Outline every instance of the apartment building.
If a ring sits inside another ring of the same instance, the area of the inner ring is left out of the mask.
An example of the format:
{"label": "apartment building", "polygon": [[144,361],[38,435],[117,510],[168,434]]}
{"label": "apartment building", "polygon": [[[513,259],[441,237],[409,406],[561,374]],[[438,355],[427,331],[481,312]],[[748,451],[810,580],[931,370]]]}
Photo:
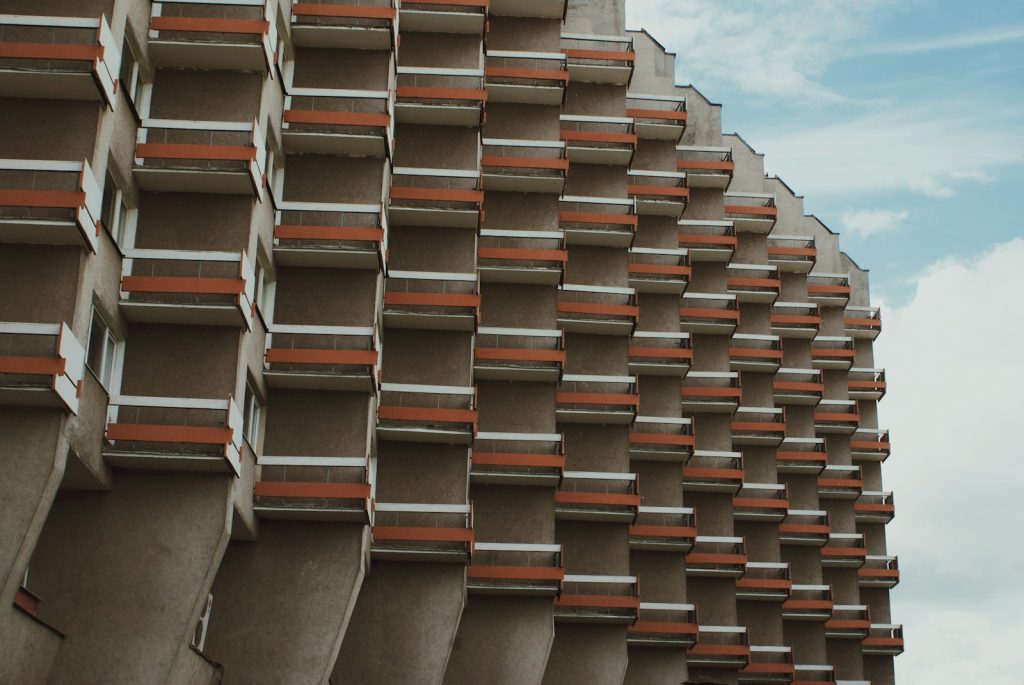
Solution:
{"label": "apartment building", "polygon": [[880,473],[891,448],[875,411],[886,385],[871,351],[881,320],[868,298],[867,276],[781,178],[765,177],[762,157],[737,135],[722,135],[719,105],[675,81],[675,59],[647,32],[625,31],[623,0],[5,0],[0,9],[0,680],[5,683],[676,684],[681,682],[888,685],[904,641],[888,605],[900,573],[884,537],[895,508]]}

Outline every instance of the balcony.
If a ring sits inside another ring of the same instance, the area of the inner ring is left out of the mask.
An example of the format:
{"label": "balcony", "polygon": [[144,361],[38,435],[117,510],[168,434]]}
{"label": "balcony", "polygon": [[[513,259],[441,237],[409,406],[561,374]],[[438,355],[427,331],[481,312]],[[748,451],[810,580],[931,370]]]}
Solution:
{"label": "balcony", "polygon": [[830,464],[825,466],[817,480],[818,499],[856,500],[862,495],[864,484],[860,466],[854,465],[836,465]]}
{"label": "balcony", "polygon": [[273,246],[274,260],[278,265],[289,266],[358,269],[383,271],[387,246],[387,228],[386,217],[381,204],[347,204],[277,201]]}
{"label": "balcony", "polygon": [[863,640],[868,637],[871,625],[869,611],[867,605],[842,605],[836,604],[833,608],[832,617],[825,622],[825,634],[827,638],[840,639],[850,639]]}
{"label": "balcony", "polygon": [[732,151],[730,147],[676,146],[677,158],[676,169],[686,173],[687,186],[691,188],[708,188],[724,190],[730,185],[735,168]]}
{"label": "balcony", "polygon": [[356,458],[304,456],[259,456],[259,478],[254,488],[254,512],[262,519],[299,521],[370,523],[372,509],[372,490],[369,461],[366,457]]}
{"label": "balcony", "polygon": [[862,640],[862,654],[896,656],[903,654],[904,648],[903,629],[901,624],[877,624],[871,623],[869,629],[868,636]]}
{"label": "balcony", "polygon": [[682,172],[632,170],[628,172],[629,178],[628,195],[636,200],[638,215],[665,216],[679,220],[686,208],[690,192],[685,184],[686,174]]}
{"label": "balcony", "polygon": [[[95,253],[100,229],[102,190],[88,162],[84,160],[78,162],[0,159],[0,243],[79,245]],[[0,52],[6,46],[0,41]]]}
{"label": "balcony", "polygon": [[737,494],[742,487],[744,476],[742,453],[738,452],[724,451],[695,450],[689,461],[682,469],[682,483],[684,492],[712,492]]}
{"label": "balcony", "polygon": [[862,428],[858,427],[851,436],[850,446],[852,461],[857,462],[871,461],[884,462],[890,454],[891,450],[889,431],[875,428]]}
{"label": "balcony", "polygon": [[266,155],[266,136],[256,122],[226,122],[155,119],[143,119],[137,134],[134,165],[134,178],[143,191],[231,194],[262,196],[264,170],[262,165]]}
{"label": "balcony", "polygon": [[880,308],[874,307],[847,306],[844,311],[844,326],[846,334],[854,338],[875,340],[881,330]]}
{"label": "balcony", "polygon": [[479,542],[474,545],[472,562],[467,568],[467,591],[471,594],[497,596],[530,596],[555,597],[560,593],[563,577],[561,544],[488,543]]}
{"label": "balcony", "polygon": [[561,595],[554,600],[554,620],[560,622],[619,624],[633,625],[637,620],[640,604],[637,577],[631,576],[582,575],[564,575]]}
{"label": "balcony", "polygon": [[668,140],[678,144],[686,127],[688,116],[685,97],[679,96],[627,93],[627,115],[635,120],[635,129],[639,138],[651,140]]}
{"label": "balcony", "polygon": [[[569,75],[565,54],[559,53],[488,50],[485,56],[485,84],[489,101],[498,103],[531,104],[554,106],[562,106]],[[492,12],[495,4],[492,0]]]}
{"label": "balcony", "polygon": [[824,390],[821,371],[817,369],[779,368],[772,383],[774,402],[779,405],[818,406],[822,401]]}
{"label": "balcony", "polygon": [[743,482],[741,489],[732,500],[733,516],[735,520],[762,522],[781,522],[786,518],[789,506],[787,491],[785,484],[761,483],[755,483]]}
{"label": "balcony", "polygon": [[696,528],[694,510],[689,507],[674,507],[640,506],[636,520],[629,528],[629,546],[631,550],[638,550],[664,552],[677,552],[688,553],[693,546],[696,536]]}
{"label": "balcony", "polygon": [[394,441],[469,445],[475,437],[478,419],[475,388],[470,387],[381,383],[376,432],[378,439]]}
{"label": "balcony", "polygon": [[570,332],[611,335],[632,335],[640,312],[636,304],[636,294],[634,289],[602,286],[563,284],[558,289],[557,322],[562,330]]}
{"label": "balcony", "polygon": [[617,117],[561,114],[560,119],[560,139],[566,143],[568,159],[571,163],[627,166],[631,163],[637,144],[637,137],[633,131],[633,119],[626,117]]}
{"label": "balcony", "polygon": [[862,491],[854,505],[854,518],[857,523],[878,523],[885,524],[891,522],[895,515],[893,493],[885,491]]}
{"label": "balcony", "polygon": [[768,263],[776,267],[780,272],[808,274],[815,266],[817,253],[814,238],[809,236],[779,235],[770,234],[767,238]]}
{"label": "balcony", "polygon": [[848,396],[852,399],[877,401],[883,398],[887,389],[885,369],[862,368],[850,368],[848,378]]}
{"label": "balcony", "polygon": [[561,377],[565,358],[563,332],[556,330],[481,327],[477,332],[474,350],[474,378],[483,380],[558,382]]}
{"label": "balcony", "polygon": [[741,398],[740,377],[736,372],[716,372],[690,371],[685,378],[681,389],[682,407],[683,414],[706,413],[723,413],[732,414],[736,412]]}
{"label": "balcony", "polygon": [[812,438],[786,437],[781,444],[776,454],[776,465],[778,473],[789,474],[819,474],[826,464],[827,460],[824,438]]}
{"label": "balcony", "polygon": [[431,169],[423,168],[394,167],[392,171],[392,183],[388,208],[388,216],[392,225],[468,228],[475,230],[479,228],[484,197],[480,170]]}
{"label": "balcony", "polygon": [[617,523],[633,523],[637,516],[641,498],[639,494],[636,474],[599,472],[565,471],[560,486],[555,492],[555,517],[559,520],[591,521]]}
{"label": "balcony", "polygon": [[453,504],[385,503],[377,502],[375,508],[371,553],[374,559],[397,561],[416,561],[466,563],[472,554],[474,544],[473,513],[471,505]]}
{"label": "balcony", "polygon": [[647,293],[680,295],[685,291],[691,275],[691,268],[688,264],[686,249],[668,249],[632,247],[629,249],[628,284],[638,292]]}
{"label": "balcony", "polygon": [[821,563],[823,567],[834,568],[859,568],[865,563],[866,549],[864,535],[857,533],[830,533],[828,541],[821,549]]}
{"label": "balcony", "polygon": [[847,307],[851,293],[851,288],[848,274],[813,272],[808,275],[807,280],[808,299],[822,307]]}
{"label": "balcony", "polygon": [[744,685],[775,685],[781,683],[787,684],[793,681],[795,677],[795,667],[793,663],[792,648],[787,646],[750,646],[750,662],[739,674],[738,682]]}
{"label": "balcony", "polygon": [[767,265],[756,265],[731,263],[726,266],[728,293],[736,296],[737,300],[742,303],[755,303],[770,304],[776,301],[780,293],[781,287],[781,281],[775,267]]}
{"label": "balcony", "polygon": [[748,561],[743,576],[736,580],[736,596],[738,600],[757,601],[783,602],[789,598],[791,593],[792,583],[789,564],[778,562],[756,562]]}
{"label": "balcony", "polygon": [[564,196],[560,199],[559,210],[559,226],[564,230],[567,243],[572,244],[627,248],[631,246],[638,223],[634,199],[575,196]]}
{"label": "balcony", "polygon": [[688,220],[684,219],[678,221],[680,232],[678,239],[679,247],[687,249],[689,258],[692,263],[701,262],[730,262],[734,255],[737,244],[737,240],[732,221],[699,220]]}
{"label": "balcony", "polygon": [[631,80],[635,58],[632,38],[628,36],[612,36],[562,33],[561,38],[561,52],[567,56],[567,64],[571,80],[575,82],[628,86]]}
{"label": "balcony", "polygon": [[835,667],[831,665],[807,664],[797,664],[794,666],[795,672],[795,678],[794,683],[802,683],[805,685],[871,685],[870,681],[841,680],[837,681],[835,678]]}
{"label": "balcony", "polygon": [[772,312],[770,317],[771,333],[782,338],[805,339],[811,340],[818,335],[821,324],[821,318],[817,304],[811,303],[803,303],[781,302],[776,301],[772,306]]}
{"label": "balcony", "polygon": [[124,468],[181,471],[206,471],[239,474],[243,417],[234,400],[128,396],[110,396],[102,454],[110,465]]}
{"label": "balcony", "polygon": [[481,229],[477,248],[477,268],[481,281],[488,282],[546,285],[559,285],[564,277],[564,268],[568,258],[563,231]]}
{"label": "balcony", "polygon": [[782,604],[782,616],[783,620],[825,622],[831,617],[834,605],[831,585],[808,585],[794,584],[791,589],[791,597]]}
{"label": "balcony", "polygon": [[299,88],[291,87],[285,98],[282,126],[282,139],[285,150],[289,153],[330,154],[392,158],[394,149],[394,122],[392,114],[392,102],[388,91],[350,90],[318,88]]}
{"label": "balcony", "polygon": [[633,428],[629,434],[629,455],[631,460],[650,461],[686,462],[693,453],[694,441],[690,419],[686,418],[647,416],[638,416],[634,418]]}
{"label": "balcony", "polygon": [[471,453],[470,479],[473,484],[522,485],[556,487],[561,481],[565,463],[561,434],[478,432]]}
{"label": "balcony", "polygon": [[291,19],[291,38],[295,46],[318,48],[391,50],[397,43],[397,13],[394,0],[377,0],[355,4],[355,0],[293,0]]}
{"label": "balcony", "polygon": [[814,422],[816,434],[836,434],[851,435],[858,429],[859,417],[857,402],[853,400],[821,400],[814,413]]}
{"label": "balcony", "polygon": [[689,334],[652,331],[634,331],[629,345],[629,372],[639,375],[647,375],[685,377],[692,361],[693,352],[691,347]]}
{"label": "balcony", "polygon": [[447,33],[484,35],[487,23],[488,0],[405,0],[399,3],[400,11],[400,26],[402,31],[432,33]]}
{"label": "balcony", "polygon": [[0,405],[13,406],[40,406],[61,408],[73,414],[78,414],[80,392],[84,375],[85,349],[66,323],[54,324],[0,322]]}
{"label": "balcony", "polygon": [[736,296],[731,294],[685,292],[682,296],[680,312],[680,329],[691,334],[733,335],[738,324],[740,315]]}
{"label": "balcony", "polygon": [[255,278],[252,264],[244,252],[232,252],[125,249],[120,288],[120,308],[125,317],[132,322],[199,325],[244,326],[248,331],[252,324]]}
{"label": "balcony", "polygon": [[747,640],[747,631],[746,627],[699,625],[697,643],[688,651],[687,664],[690,668],[715,668],[744,669],[750,661],[750,651]]}
{"label": "balcony", "polygon": [[271,387],[311,390],[338,390],[375,392],[380,367],[380,346],[376,329],[372,327],[289,325],[273,323],[267,326],[264,378]]}
{"label": "balcony", "polygon": [[569,165],[564,141],[549,141],[483,138],[483,155],[481,161],[484,188],[489,191],[547,193],[562,194]]}
{"label": "balcony", "polygon": [[827,543],[831,532],[828,514],[825,510],[809,510],[789,509],[779,527],[779,540],[781,545],[793,545],[821,547]]}
{"label": "balcony", "polygon": [[271,3],[266,0],[174,0],[170,2],[153,2],[149,33],[149,54],[155,68],[172,68],[250,71],[267,71],[274,62],[277,39]]}
{"label": "balcony", "polygon": [[746,407],[739,406],[731,424],[732,440],[733,445],[777,447],[785,437],[786,427],[784,410],[779,408]]}
{"label": "balcony", "polygon": [[480,302],[479,285],[476,274],[406,271],[391,271],[385,283],[383,319],[386,327],[431,330],[448,330],[471,331],[475,330],[478,318]]}
{"label": "balcony", "polygon": [[635,376],[584,375],[564,374],[556,392],[556,419],[560,422],[612,424],[629,424],[633,422],[639,403],[639,396]]}
{"label": "balcony", "polygon": [[874,555],[865,555],[863,567],[859,568],[857,574],[860,587],[873,588],[884,588],[891,589],[898,584],[900,577],[898,565],[898,558],[894,556]]}
{"label": "balcony", "polygon": [[774,373],[778,371],[782,363],[783,355],[780,338],[773,335],[764,335],[735,333],[732,337],[731,345],[729,351],[730,370],[769,373]]}
{"label": "balcony", "polygon": [[487,98],[483,69],[460,69],[399,66],[397,70],[397,81],[395,111],[397,122],[404,123],[449,126],[463,126],[476,127],[482,125],[484,108]]}
{"label": "balcony", "polygon": [[854,362],[855,352],[853,339],[846,336],[823,336],[819,335],[814,338],[811,344],[812,366],[817,369],[829,369],[848,370]]}
{"label": "balcony", "polygon": [[505,16],[544,19],[564,19],[567,5],[566,0],[490,0],[489,14],[493,16]]}
{"label": "balcony", "polygon": [[14,37],[0,39],[0,96],[7,97],[81,100],[102,100],[112,107],[115,101],[116,86],[121,58],[119,49],[105,17],[91,18],[16,15],[0,14],[0,32]]}
{"label": "balcony", "polygon": [[725,218],[733,221],[736,231],[741,232],[768,234],[774,228],[778,212],[776,207],[774,194],[754,193],[732,193],[726,192],[723,197]]}
{"label": "balcony", "polygon": [[627,645],[634,647],[651,647],[688,649],[696,643],[698,631],[696,607],[691,604],[669,603],[654,603],[640,602],[638,620],[627,628]]}

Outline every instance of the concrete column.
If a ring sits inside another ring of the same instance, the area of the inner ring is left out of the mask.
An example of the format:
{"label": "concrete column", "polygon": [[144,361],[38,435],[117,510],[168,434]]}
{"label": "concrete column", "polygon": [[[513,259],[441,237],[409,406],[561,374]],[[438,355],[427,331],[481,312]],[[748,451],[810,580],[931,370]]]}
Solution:
{"label": "concrete column", "polygon": [[629,660],[625,680],[625,685],[678,685],[687,678],[686,652],[682,649],[648,648],[631,648],[629,652]]}
{"label": "concrete column", "polygon": [[544,685],[565,685],[569,683],[585,683],[589,685],[620,685],[624,682],[628,660],[625,626],[617,625],[593,625],[561,623],[557,628],[543,681]]}

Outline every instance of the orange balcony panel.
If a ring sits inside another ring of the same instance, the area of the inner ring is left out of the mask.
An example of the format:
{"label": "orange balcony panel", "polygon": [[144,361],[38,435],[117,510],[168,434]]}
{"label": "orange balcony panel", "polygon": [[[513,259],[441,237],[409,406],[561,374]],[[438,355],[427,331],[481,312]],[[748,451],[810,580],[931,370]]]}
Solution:
{"label": "orange balcony panel", "polygon": [[375,7],[329,1],[323,2],[297,2],[292,7],[291,37],[296,46],[307,47],[363,49],[390,49],[396,44],[395,20],[397,13],[393,0],[378,0]]}
{"label": "orange balcony panel", "polygon": [[472,562],[467,568],[467,589],[470,593],[496,595],[558,596],[564,579],[561,546],[557,544],[528,544],[479,542],[474,545]]}
{"label": "orange balcony panel", "polygon": [[151,58],[158,68],[192,68],[255,71],[265,71],[275,62],[276,37],[271,21],[271,11],[268,3],[234,2],[200,2],[180,3],[159,1],[154,3],[149,28],[150,33],[149,50]]}
{"label": "orange balcony panel", "polygon": [[645,433],[629,432],[629,440],[631,445],[661,445],[683,447],[693,447],[695,443],[695,439],[693,435],[679,434],[653,433]]}
{"label": "orange balcony panel", "polygon": [[335,365],[374,366],[378,359],[378,353],[374,351],[340,350],[300,349],[268,349],[266,353],[266,361],[272,363]]}
{"label": "orange balcony panel", "polygon": [[742,388],[725,388],[703,387],[683,387],[681,390],[681,396],[685,398],[703,399],[706,398],[734,398],[738,401],[742,395]]}
{"label": "orange balcony panel", "polygon": [[741,578],[736,581],[736,586],[738,589],[753,590],[775,590],[788,592],[791,588],[793,584],[791,580],[758,578]]}
{"label": "orange balcony panel", "polygon": [[680,308],[680,316],[684,318],[705,319],[718,319],[738,322],[739,318],[739,311],[733,310],[721,310],[705,308]]}
{"label": "orange balcony panel", "polygon": [[479,413],[475,410],[426,408],[422,407],[395,407],[381,406],[378,410],[378,417],[382,419],[405,421],[440,423],[450,423],[463,424],[467,423],[476,424]]}
{"label": "orange balcony panel", "polygon": [[702,161],[692,161],[678,160],[676,166],[679,171],[720,171],[732,176],[735,168],[734,162]]}
{"label": "orange balcony panel", "polygon": [[555,491],[554,496],[556,518],[568,520],[577,520],[633,523],[636,519],[641,499],[638,490],[635,474],[592,472],[566,471],[559,489]]}
{"label": "orange balcony panel", "polygon": [[744,476],[744,471],[740,469],[714,468],[692,467],[687,466],[682,468],[682,475],[684,480],[693,482],[698,484],[704,482],[711,484],[720,484],[737,489],[741,486]]}
{"label": "orange balcony panel", "polygon": [[32,616],[36,616],[41,602],[40,598],[33,593],[24,586],[20,586],[17,590],[15,594],[13,605],[24,611]]}
{"label": "orange balcony panel", "polygon": [[550,455],[523,453],[498,453],[474,451],[471,460],[472,466],[497,466],[502,467],[507,466],[528,468],[533,467],[545,469],[560,470],[564,469],[566,458],[562,455]]}
{"label": "orange balcony panel", "polygon": [[681,233],[678,237],[678,241],[680,245],[685,247],[694,246],[722,246],[731,248],[735,248],[737,244],[737,239],[735,235],[711,235],[689,234]]}
{"label": "orange balcony panel", "polygon": [[[559,106],[563,103],[565,88],[570,78],[565,54],[557,52],[534,52],[495,50],[488,49],[485,58],[484,77],[490,101],[495,102]],[[523,3],[517,3],[521,9]]]}
{"label": "orange balcony panel", "polygon": [[804,451],[780,451],[776,453],[776,460],[779,462],[790,462],[800,464],[805,464],[809,468],[821,470],[827,462],[827,456],[824,452]]}
{"label": "orange balcony panel", "polygon": [[627,633],[631,634],[650,633],[662,633],[680,635],[689,635],[696,636],[698,631],[698,625],[690,623],[677,623],[650,621],[638,621],[631,626],[627,628]]}
{"label": "orange balcony panel", "polygon": [[723,645],[701,644],[699,643],[690,648],[689,653],[690,657],[728,657],[749,658],[750,652],[749,647],[740,645]]}
{"label": "orange balcony panel", "polygon": [[754,216],[764,216],[773,217],[777,216],[778,210],[774,207],[758,207],[738,205],[725,205],[724,208],[725,213],[740,214]]}
{"label": "orange balcony panel", "polygon": [[556,491],[555,496],[556,505],[561,504],[569,505],[584,504],[590,504],[613,507],[639,507],[640,501],[640,495],[635,495],[604,493],[594,493],[576,492]]}
{"label": "orange balcony panel", "polygon": [[627,116],[632,117],[636,119],[661,120],[676,122],[686,122],[688,119],[688,112],[684,111],[675,111],[652,109],[645,109],[633,108],[627,110]]}
{"label": "orange balcony panel", "polygon": [[592,623],[611,623],[632,625],[636,620],[641,605],[637,590],[637,580],[635,576],[612,576],[574,575],[566,574],[563,580],[562,594],[554,601],[555,620]]}
{"label": "orange balcony panel", "polygon": [[779,525],[780,533],[791,535],[810,535],[815,536],[824,535],[826,536],[831,533],[831,526],[827,524],[805,524],[783,523]]}
{"label": "orange balcony panel", "polygon": [[643,538],[687,541],[691,542],[697,535],[696,527],[651,525],[631,525],[629,528],[629,534],[631,538]]}
{"label": "orange balcony panel", "polygon": [[478,259],[489,259],[507,261],[538,262],[554,262],[560,264],[567,263],[567,250],[559,250],[532,248],[513,248],[479,247],[478,252]]}

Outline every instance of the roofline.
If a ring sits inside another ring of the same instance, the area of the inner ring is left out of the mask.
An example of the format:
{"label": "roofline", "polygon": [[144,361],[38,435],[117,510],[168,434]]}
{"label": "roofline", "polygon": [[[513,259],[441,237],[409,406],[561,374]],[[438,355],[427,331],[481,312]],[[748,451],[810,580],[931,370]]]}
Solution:
{"label": "roofline", "polygon": [[645,28],[642,27],[638,29],[626,29],[626,33],[642,33],[652,40],[665,55],[669,55],[676,57],[678,53],[667,51],[664,45]]}
{"label": "roofline", "polygon": [[708,105],[716,107],[724,107],[721,103],[711,101],[701,90],[691,83],[692,84],[675,84],[675,88],[687,88],[692,90],[704,100]]}
{"label": "roofline", "polygon": [[734,137],[738,139],[755,155],[763,158],[765,155],[759,152],[747,141],[737,132],[726,133],[723,132],[723,137],[729,136],[730,137]]}
{"label": "roofline", "polygon": [[831,235],[837,236],[841,234],[840,233],[831,229],[828,225],[823,222],[817,215],[813,214],[804,214],[805,218],[809,218],[815,221],[825,230]]}
{"label": "roofline", "polygon": [[840,251],[840,255],[848,260],[855,267],[861,272],[865,273],[869,273],[871,269],[864,268],[859,265],[848,253],[844,251]]}
{"label": "roofline", "polygon": [[790,193],[794,198],[805,199],[805,195],[798,194],[794,191],[792,187],[780,177],[777,174],[769,175],[766,174],[766,179],[773,180],[778,182],[782,184]]}

